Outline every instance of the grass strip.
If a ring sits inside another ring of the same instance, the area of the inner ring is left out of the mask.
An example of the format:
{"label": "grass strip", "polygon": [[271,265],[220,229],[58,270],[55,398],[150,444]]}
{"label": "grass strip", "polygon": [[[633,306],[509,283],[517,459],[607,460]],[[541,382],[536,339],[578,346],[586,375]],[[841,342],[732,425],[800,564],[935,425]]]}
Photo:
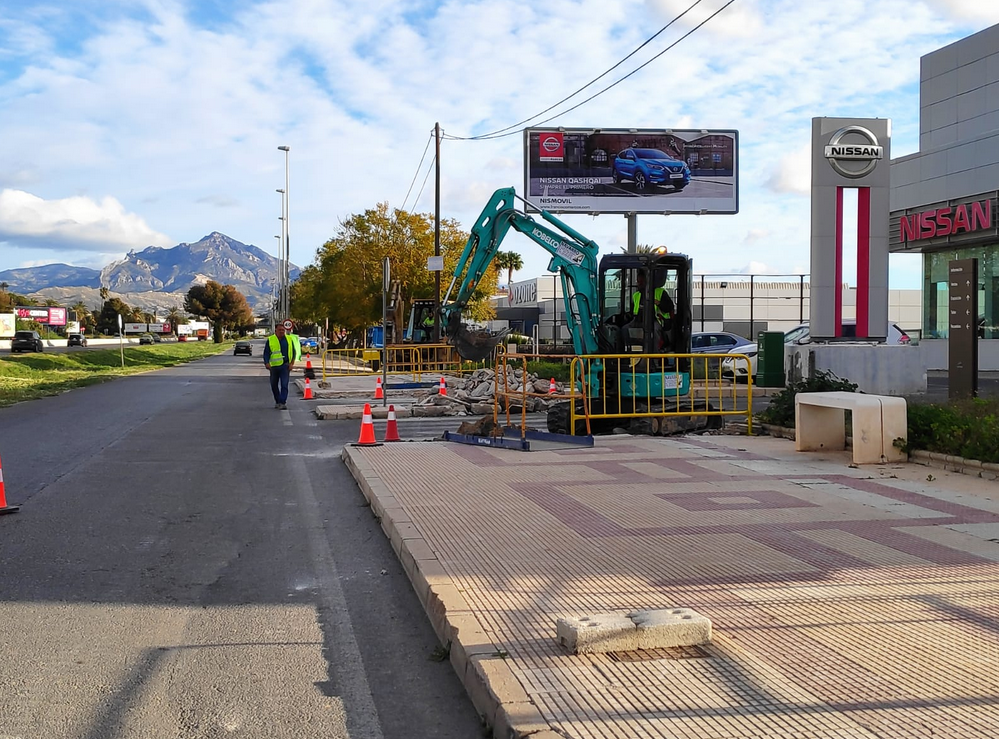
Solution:
{"label": "grass strip", "polygon": [[178,342],[155,345],[127,345],[124,349],[124,369],[119,348],[93,349],[0,356],[0,408],[27,400],[58,394],[74,388],[100,383],[114,378],[174,366],[217,354],[233,347],[231,342],[219,344],[207,342]]}

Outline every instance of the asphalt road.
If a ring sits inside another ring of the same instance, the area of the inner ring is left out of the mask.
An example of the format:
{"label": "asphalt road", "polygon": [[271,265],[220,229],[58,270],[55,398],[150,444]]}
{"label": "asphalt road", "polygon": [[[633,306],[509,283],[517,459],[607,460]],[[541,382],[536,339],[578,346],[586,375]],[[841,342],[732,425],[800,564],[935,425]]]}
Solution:
{"label": "asphalt road", "polygon": [[0,409],[0,454],[8,503],[22,508],[0,519],[0,738],[216,737],[470,738],[482,736],[480,722],[448,662],[433,660],[439,644],[394,553],[338,456],[343,443],[357,439],[354,422],[318,422],[303,403],[291,401],[288,411],[275,411],[258,354],[251,358],[226,355]]}

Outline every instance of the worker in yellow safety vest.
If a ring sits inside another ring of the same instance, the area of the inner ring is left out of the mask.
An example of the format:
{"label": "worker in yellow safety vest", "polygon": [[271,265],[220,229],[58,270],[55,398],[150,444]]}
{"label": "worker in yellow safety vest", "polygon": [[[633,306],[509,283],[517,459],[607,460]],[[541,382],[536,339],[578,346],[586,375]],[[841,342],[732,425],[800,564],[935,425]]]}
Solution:
{"label": "worker in yellow safety vest", "polygon": [[270,377],[270,384],[275,403],[275,409],[286,409],[290,376],[290,371],[301,357],[301,349],[298,337],[288,331],[283,324],[278,324],[275,328],[275,333],[268,337],[263,354],[264,364],[269,369]]}
{"label": "worker in yellow safety vest", "polygon": [[[654,349],[656,351],[670,351],[672,343],[669,338],[669,333],[672,328],[675,306],[672,299],[664,286],[655,287],[653,295],[654,311],[654,325],[657,339]],[[640,269],[637,276],[637,288],[632,297],[632,320],[637,324],[641,324],[644,313],[644,303],[646,291],[646,270]]]}

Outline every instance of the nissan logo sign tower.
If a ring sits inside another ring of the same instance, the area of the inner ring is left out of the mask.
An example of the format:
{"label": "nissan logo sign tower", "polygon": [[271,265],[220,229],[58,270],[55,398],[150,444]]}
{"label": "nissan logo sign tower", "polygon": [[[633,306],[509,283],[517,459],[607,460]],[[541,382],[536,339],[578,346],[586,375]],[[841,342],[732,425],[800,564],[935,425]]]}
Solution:
{"label": "nissan logo sign tower", "polygon": [[844,192],[851,189],[857,191],[857,221],[856,334],[858,338],[885,339],[888,323],[888,248],[890,173],[890,121],[885,119],[812,118],[811,198],[810,333],[813,339],[828,340],[841,337],[843,318],[842,302],[844,225]]}

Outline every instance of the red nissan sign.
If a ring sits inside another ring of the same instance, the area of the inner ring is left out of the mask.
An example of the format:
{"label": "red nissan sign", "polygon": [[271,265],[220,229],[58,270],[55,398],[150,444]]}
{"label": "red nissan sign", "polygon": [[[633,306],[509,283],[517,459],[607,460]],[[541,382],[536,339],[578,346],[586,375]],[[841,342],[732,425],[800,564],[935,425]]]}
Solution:
{"label": "red nissan sign", "polygon": [[942,237],[992,228],[992,199],[933,209],[910,215],[899,216],[900,241],[907,242],[938,237]]}
{"label": "red nissan sign", "polygon": [[539,137],[540,154],[539,159],[543,162],[562,162],[564,158],[564,136],[563,132],[543,132]]}

